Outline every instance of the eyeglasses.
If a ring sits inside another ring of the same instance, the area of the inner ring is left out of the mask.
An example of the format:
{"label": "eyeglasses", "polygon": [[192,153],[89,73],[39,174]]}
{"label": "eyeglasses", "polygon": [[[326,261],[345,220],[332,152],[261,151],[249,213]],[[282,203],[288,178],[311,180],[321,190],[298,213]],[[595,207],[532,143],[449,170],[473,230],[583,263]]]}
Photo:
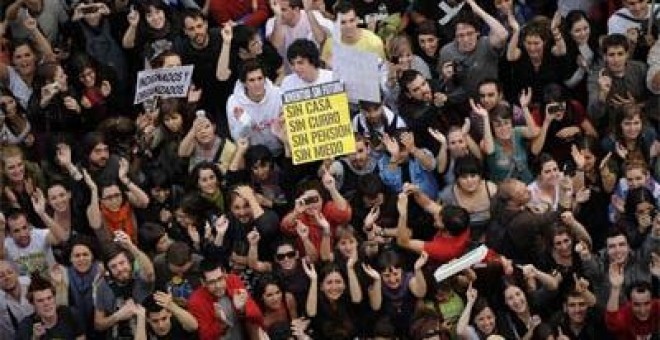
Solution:
{"label": "eyeglasses", "polygon": [[292,250],[293,251],[291,251],[284,253],[277,253],[275,257],[277,261],[282,261],[286,259],[287,258],[295,258],[296,254],[296,252]]}
{"label": "eyeglasses", "polygon": [[114,194],[110,194],[104,197],[102,197],[102,200],[108,200],[117,199],[122,197],[122,194],[120,193],[112,193]]}

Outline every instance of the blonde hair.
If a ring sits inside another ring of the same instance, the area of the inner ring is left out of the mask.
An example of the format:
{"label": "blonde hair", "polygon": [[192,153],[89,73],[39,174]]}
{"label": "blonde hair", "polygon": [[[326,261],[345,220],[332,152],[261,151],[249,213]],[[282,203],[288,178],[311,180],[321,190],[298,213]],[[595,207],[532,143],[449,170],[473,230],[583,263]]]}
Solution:
{"label": "blonde hair", "polygon": [[403,47],[406,46],[412,51],[412,42],[409,36],[405,34],[399,34],[392,37],[387,43],[387,48],[386,50],[388,59],[400,56],[401,52],[400,52]]}

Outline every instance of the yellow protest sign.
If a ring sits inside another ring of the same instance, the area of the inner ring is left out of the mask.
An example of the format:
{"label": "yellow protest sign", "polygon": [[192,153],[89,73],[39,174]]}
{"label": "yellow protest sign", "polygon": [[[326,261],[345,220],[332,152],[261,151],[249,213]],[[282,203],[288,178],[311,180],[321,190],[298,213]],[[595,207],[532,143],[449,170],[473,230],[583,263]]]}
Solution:
{"label": "yellow protest sign", "polygon": [[291,147],[293,163],[300,164],[351,153],[355,152],[355,141],[351,121],[347,95],[342,84],[337,81],[286,92],[283,96],[285,122],[289,143]]}

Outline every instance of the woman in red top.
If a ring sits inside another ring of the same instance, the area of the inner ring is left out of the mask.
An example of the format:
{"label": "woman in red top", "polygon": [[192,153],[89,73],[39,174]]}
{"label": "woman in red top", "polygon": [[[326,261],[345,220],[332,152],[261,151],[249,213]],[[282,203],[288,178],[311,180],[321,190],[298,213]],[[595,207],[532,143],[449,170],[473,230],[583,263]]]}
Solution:
{"label": "woman in red top", "polygon": [[[334,178],[326,171],[322,177],[324,191],[318,181],[307,181],[298,186],[298,193],[294,209],[281,220],[281,231],[285,234],[291,236],[298,236],[297,245],[299,251],[311,257],[315,261],[319,252],[323,233],[329,233],[332,237],[337,226],[348,223],[351,218],[352,210],[346,199],[341,195],[336,187]],[[325,219],[328,223],[328,228],[323,227]],[[330,200],[325,199],[326,194],[330,195]]]}

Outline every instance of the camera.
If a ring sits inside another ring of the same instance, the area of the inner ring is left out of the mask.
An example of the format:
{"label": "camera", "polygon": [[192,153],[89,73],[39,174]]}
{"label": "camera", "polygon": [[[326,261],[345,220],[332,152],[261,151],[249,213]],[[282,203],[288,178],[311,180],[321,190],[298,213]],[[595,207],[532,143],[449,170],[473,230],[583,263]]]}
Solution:
{"label": "camera", "polygon": [[394,64],[399,64],[399,56],[392,56],[390,59],[390,61]]}
{"label": "camera", "polygon": [[196,116],[199,117],[206,117],[206,114],[204,110],[197,110],[196,112]]}
{"label": "camera", "polygon": [[319,197],[315,196],[309,196],[311,197],[307,197],[303,198],[303,203],[306,205],[308,205],[316,203],[319,201]]}
{"label": "camera", "polygon": [[566,106],[565,103],[552,103],[554,104],[549,104],[547,107],[547,111],[548,113],[553,115],[566,110]]}
{"label": "camera", "polygon": [[92,4],[88,5],[81,5],[81,12],[84,14],[90,14],[95,13],[100,9],[95,4]]}

